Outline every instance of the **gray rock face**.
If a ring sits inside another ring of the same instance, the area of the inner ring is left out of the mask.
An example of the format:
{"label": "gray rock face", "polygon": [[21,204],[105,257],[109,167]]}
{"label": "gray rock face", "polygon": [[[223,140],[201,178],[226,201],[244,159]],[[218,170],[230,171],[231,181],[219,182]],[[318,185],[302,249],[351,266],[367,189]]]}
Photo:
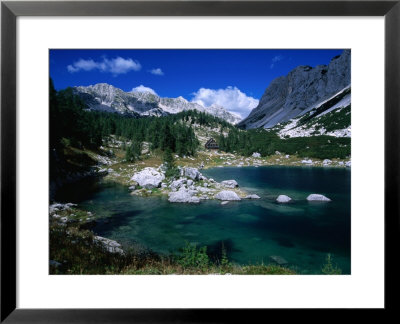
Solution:
{"label": "gray rock face", "polygon": [[332,200],[328,198],[323,195],[319,194],[310,194],[307,198],[308,201],[330,201]]}
{"label": "gray rock face", "polygon": [[232,189],[236,187],[238,187],[238,183],[234,180],[225,180],[221,182],[221,185],[227,188],[232,188]]}
{"label": "gray rock face", "polygon": [[215,195],[215,198],[219,200],[228,201],[238,201],[242,199],[234,192],[232,191],[223,190],[225,191],[221,191]]}
{"label": "gray rock face", "polygon": [[109,112],[114,112],[136,116],[164,116],[190,110],[196,110],[201,112],[205,112],[209,114],[223,119],[234,125],[242,119],[238,116],[228,111],[222,106],[213,105],[209,107],[205,107],[197,103],[188,101],[182,97],[172,98],[162,98],[151,92],[125,92],[122,90],[106,83],[100,83],[86,87],[82,86],[74,88],[75,93],[81,97],[87,105],[89,110],[97,110]]}
{"label": "gray rock face", "polygon": [[285,195],[279,195],[276,200],[277,202],[282,203],[287,203],[291,201],[291,198],[289,196]]}
{"label": "gray rock face", "polygon": [[191,178],[191,179],[196,181],[200,179],[201,173],[195,168],[187,167],[185,168],[184,169],[184,176]]}
{"label": "gray rock face", "polygon": [[332,59],[328,66],[324,65],[319,65],[313,68],[309,66],[299,66],[293,70],[286,76],[278,77],[272,81],[261,98],[258,106],[252,110],[248,117],[241,121],[238,126],[246,129],[263,127],[268,128],[272,127],[278,123],[285,122],[310,110],[317,104],[327,99],[351,84],[351,54],[350,50],[344,50],[340,56]]}
{"label": "gray rock face", "polygon": [[161,184],[162,180],[164,180],[165,176],[161,173],[156,170],[156,169],[149,167],[148,167],[137,173],[135,173],[131,179],[131,180],[135,181],[142,187],[148,189],[158,188]]}

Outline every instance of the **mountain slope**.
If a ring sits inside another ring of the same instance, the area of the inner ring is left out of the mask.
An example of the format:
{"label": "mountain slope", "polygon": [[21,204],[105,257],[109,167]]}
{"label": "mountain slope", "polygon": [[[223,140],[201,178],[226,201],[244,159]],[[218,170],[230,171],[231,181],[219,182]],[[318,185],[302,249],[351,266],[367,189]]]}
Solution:
{"label": "mountain slope", "polygon": [[205,107],[199,104],[188,101],[182,97],[174,98],[162,98],[150,92],[126,92],[111,85],[104,83],[84,87],[82,86],[74,88],[75,93],[79,95],[85,102],[88,106],[88,110],[97,110],[137,116],[155,116],[159,117],[177,113],[189,110],[195,110],[209,114],[223,119],[234,125],[242,119],[240,117],[228,111],[222,106],[213,105],[209,107]]}
{"label": "mountain slope", "polygon": [[302,115],[314,108],[316,104],[329,98],[349,86],[351,81],[351,54],[350,50],[344,50],[341,55],[333,58],[328,66],[324,65],[319,65],[313,68],[309,66],[299,66],[293,70],[288,75],[274,79],[270,84],[261,98],[258,106],[252,110],[248,117],[238,123],[238,127],[246,129],[263,127],[270,128],[279,123],[287,122],[291,119]]}
{"label": "mountain slope", "polygon": [[281,138],[301,137],[305,137],[321,135],[326,135],[338,137],[351,137],[351,88],[348,87],[333,96],[327,100],[320,103],[310,110],[310,111],[287,122],[277,124],[269,130],[276,132]]}

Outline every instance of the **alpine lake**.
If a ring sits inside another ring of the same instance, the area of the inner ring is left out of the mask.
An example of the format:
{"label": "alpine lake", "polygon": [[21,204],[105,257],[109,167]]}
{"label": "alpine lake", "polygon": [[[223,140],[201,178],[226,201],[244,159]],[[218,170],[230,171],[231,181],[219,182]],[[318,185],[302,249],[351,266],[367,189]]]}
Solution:
{"label": "alpine lake", "polygon": [[[60,202],[70,202],[77,203],[79,208],[94,213],[97,219],[92,231],[98,235],[118,241],[125,248],[139,246],[147,248],[161,254],[176,254],[188,243],[195,243],[198,247],[207,246],[207,251],[211,258],[219,258],[223,245],[230,261],[237,264],[267,264],[277,262],[294,270],[299,274],[321,274],[321,270],[328,253],[332,255],[334,264],[341,268],[343,274],[350,274],[351,228],[351,172],[349,168],[266,166],[264,167],[226,167],[201,170],[202,174],[217,181],[235,179],[239,186],[250,194],[258,194],[261,199],[244,199],[223,205],[217,200],[203,200],[198,204],[170,203],[167,196],[142,197],[131,195],[126,186],[101,180],[87,180],[65,187],[57,193],[56,200]],[[332,200],[329,202],[307,201],[306,197],[313,193],[323,194]],[[285,194],[293,198],[290,203],[281,204],[276,202],[277,195]]]}

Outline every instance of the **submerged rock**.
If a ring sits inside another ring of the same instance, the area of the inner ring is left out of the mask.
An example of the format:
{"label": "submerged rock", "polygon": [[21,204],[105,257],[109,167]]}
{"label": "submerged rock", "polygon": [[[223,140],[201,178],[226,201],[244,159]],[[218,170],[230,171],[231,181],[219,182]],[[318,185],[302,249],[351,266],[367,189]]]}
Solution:
{"label": "submerged rock", "polygon": [[225,180],[221,182],[221,185],[227,188],[232,188],[232,189],[236,187],[238,187],[238,183],[234,180]]}
{"label": "submerged rock", "polygon": [[282,257],[280,256],[270,256],[271,260],[272,260],[278,264],[279,265],[287,265],[288,263],[288,261]]}
{"label": "submerged rock", "polygon": [[292,200],[289,196],[285,195],[279,195],[276,200],[277,202],[282,203],[287,203],[291,201]]}
{"label": "submerged rock", "polygon": [[222,200],[221,205],[225,205],[229,203],[229,201],[223,201]]}
{"label": "submerged rock", "polygon": [[215,195],[215,198],[220,200],[227,201],[238,201],[242,199],[233,191],[230,191],[224,190]]}
{"label": "submerged rock", "polygon": [[328,198],[323,195],[319,194],[310,194],[307,198],[308,201],[330,201],[332,200]]}
{"label": "submerged rock", "polygon": [[135,181],[142,187],[146,189],[150,189],[157,188],[161,185],[161,183],[165,178],[165,176],[154,168],[148,167],[139,172],[134,174],[131,180]]}

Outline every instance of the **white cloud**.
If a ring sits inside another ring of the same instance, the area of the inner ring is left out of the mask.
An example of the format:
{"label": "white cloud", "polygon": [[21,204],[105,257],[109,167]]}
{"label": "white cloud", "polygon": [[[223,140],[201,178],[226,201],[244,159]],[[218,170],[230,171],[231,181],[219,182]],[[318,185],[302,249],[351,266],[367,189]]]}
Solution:
{"label": "white cloud", "polygon": [[117,58],[109,59],[105,58],[101,61],[95,61],[91,59],[86,60],[84,59],[80,59],[72,64],[67,66],[67,70],[71,73],[74,73],[80,71],[88,71],[97,70],[103,72],[112,73],[113,75],[124,74],[130,71],[140,71],[141,67],[140,63],[130,58],[125,59],[121,57],[115,57]]}
{"label": "white cloud", "polygon": [[132,89],[131,92],[147,92],[151,93],[155,95],[157,95],[157,93],[152,89],[148,87],[146,87],[143,85],[139,85],[139,86]]}
{"label": "white cloud", "polygon": [[162,68],[156,68],[149,71],[151,74],[157,75],[161,75],[160,76],[164,75],[164,72],[160,69]]}
{"label": "white cloud", "polygon": [[271,61],[272,62],[270,66],[271,70],[275,65],[276,63],[282,60],[283,60],[284,57],[281,55],[276,55],[278,56],[274,56]]}
{"label": "white cloud", "polygon": [[193,93],[194,96],[191,102],[195,102],[204,106],[204,107],[208,107],[214,104],[221,105],[229,111],[235,113],[239,115],[243,118],[247,117],[251,110],[258,105],[259,100],[247,95],[239,90],[237,87],[228,87],[225,89],[212,89],[200,88],[197,92]]}

